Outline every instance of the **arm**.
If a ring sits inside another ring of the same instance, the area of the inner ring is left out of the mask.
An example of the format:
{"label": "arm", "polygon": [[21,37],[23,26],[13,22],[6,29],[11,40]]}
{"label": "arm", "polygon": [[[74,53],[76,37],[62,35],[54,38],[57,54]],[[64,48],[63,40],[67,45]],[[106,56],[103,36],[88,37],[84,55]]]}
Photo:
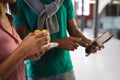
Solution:
{"label": "arm", "polygon": [[87,39],[79,30],[77,27],[77,25],[75,19],[73,18],[74,19],[70,19],[68,22],[68,31],[70,35],[71,36],[66,38],[53,40],[51,41],[57,42],[60,44],[56,47],[66,50],[72,50],[72,51],[76,49],[77,49],[78,45],[79,47],[78,43],[79,44],[84,47],[87,47],[91,42],[91,40]]}
{"label": "arm", "polygon": [[60,48],[64,50],[69,50],[74,51],[74,50],[78,48],[76,47],[80,46],[77,44],[81,42],[81,38],[69,37],[60,39],[51,40],[51,42],[56,42],[60,44],[56,47],[59,48]]}
{"label": "arm", "polygon": [[[6,80],[7,78],[12,72],[16,67],[17,65],[23,61],[25,56],[25,52],[20,49],[16,49],[4,62],[0,63],[0,75],[2,80]],[[20,52],[21,54],[19,54]],[[22,52],[23,53],[21,53],[21,52]]]}
{"label": "arm", "polygon": [[68,22],[68,31],[70,35],[71,36],[79,38],[81,38],[83,42],[79,43],[81,46],[85,47],[92,42],[90,41],[92,40],[90,40],[84,36],[82,32],[81,33],[77,26],[77,24],[75,18],[72,19],[71,18]]}
{"label": "arm", "polygon": [[[74,36],[70,35],[70,37],[67,37],[68,38],[56,39],[56,40],[52,40],[52,41],[58,42],[60,44],[57,47],[65,50],[74,50],[77,49],[78,46],[79,46],[78,43],[81,43],[81,37],[74,37]],[[64,4],[65,8],[67,11],[63,12],[66,13],[66,17],[65,20],[67,20],[67,21],[65,21],[65,23],[62,24],[65,25],[65,27],[68,27],[69,25],[67,25],[68,22],[71,19],[75,17],[75,14],[74,14],[74,9],[73,9],[72,1],[71,0],[65,0],[63,4]],[[64,18],[64,17],[63,17]],[[67,25],[67,26],[66,25]]]}
{"label": "arm", "polygon": [[[6,80],[7,78],[12,72],[16,67],[17,65],[23,61],[24,61],[25,58],[29,56],[37,54],[37,55],[41,56],[40,52],[43,51],[43,48],[40,46],[46,45],[49,41],[48,36],[49,35],[44,33],[37,35],[35,35],[32,33],[30,34],[24,38],[23,42],[19,45],[20,46],[16,48],[8,58],[6,58],[6,60],[1,63],[0,64],[0,76],[2,80]],[[49,46],[45,46],[47,47],[44,47],[44,52],[45,51],[49,49]],[[30,44],[31,43],[33,44]]]}
{"label": "arm", "polygon": [[[84,47],[88,47],[93,41],[92,41],[84,36],[79,30],[76,23],[75,19],[73,18],[74,19],[70,19],[68,22],[68,31],[70,35],[71,36],[79,38],[83,39],[82,40],[82,41],[77,44],[79,44]],[[104,48],[104,45],[100,44],[102,45],[94,46],[95,45],[92,46],[93,50],[91,48],[91,52],[94,53],[98,50],[101,50],[101,48]]]}

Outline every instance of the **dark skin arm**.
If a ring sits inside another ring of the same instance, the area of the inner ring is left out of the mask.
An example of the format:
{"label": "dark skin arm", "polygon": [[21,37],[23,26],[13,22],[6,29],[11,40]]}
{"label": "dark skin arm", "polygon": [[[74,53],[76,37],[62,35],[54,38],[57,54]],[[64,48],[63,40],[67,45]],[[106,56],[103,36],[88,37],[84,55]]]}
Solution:
{"label": "dark skin arm", "polygon": [[87,39],[79,30],[77,27],[77,25],[75,19],[70,19],[68,22],[68,31],[70,35],[70,37],[59,39],[55,40],[51,40],[54,42],[58,42],[59,44],[58,48],[60,48],[66,50],[72,50],[72,51],[76,49],[78,49],[76,48],[80,45],[84,47],[87,47],[91,42],[91,40]]}
{"label": "dark skin arm", "polygon": [[84,47],[88,46],[91,42],[91,40],[85,37],[80,31],[77,26],[77,24],[75,18],[71,19],[68,21],[68,31],[70,35],[71,36],[79,38],[82,38],[82,42],[80,43],[79,44]]}
{"label": "dark skin arm", "polygon": [[[72,51],[76,49],[78,49],[76,48],[80,45],[84,47],[85,47],[89,46],[92,42],[92,41],[84,36],[80,31],[77,26],[77,24],[74,18],[72,20],[71,18],[68,22],[68,31],[70,35],[70,37],[64,38],[63,39],[51,40],[54,42],[58,42],[59,44],[58,48],[60,48],[66,50],[72,50]],[[101,45],[96,47],[94,46],[93,45],[93,50],[90,52],[94,53],[98,50],[99,50],[105,46]]]}
{"label": "dark skin arm", "polygon": [[60,48],[64,50],[69,50],[74,51],[76,49],[78,49],[76,48],[80,45],[79,44],[77,44],[81,42],[81,38],[70,37],[59,39],[51,40],[51,42],[56,42],[60,44],[56,47],[59,48]]}
{"label": "dark skin arm", "polygon": [[[83,38],[82,39],[81,43],[79,43],[81,46],[86,47],[90,45],[93,41],[92,41],[84,36],[79,30],[77,26],[77,24],[74,18],[68,21],[68,27],[69,25],[68,30],[68,31],[70,35],[71,36],[79,38]],[[104,48],[103,44],[100,45],[96,47],[97,46],[92,46],[93,48],[94,49],[90,52],[94,53],[98,50],[101,50],[101,48]]]}

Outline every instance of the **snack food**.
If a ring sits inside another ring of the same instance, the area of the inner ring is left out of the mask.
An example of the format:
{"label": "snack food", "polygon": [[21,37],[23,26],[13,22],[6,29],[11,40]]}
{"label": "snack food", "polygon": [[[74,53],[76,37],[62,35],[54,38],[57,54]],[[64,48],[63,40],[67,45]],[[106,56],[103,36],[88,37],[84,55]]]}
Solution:
{"label": "snack food", "polygon": [[34,34],[37,35],[41,33],[46,33],[47,32],[48,34],[48,30],[38,30],[38,29],[34,31]]}
{"label": "snack food", "polygon": [[[43,29],[45,30],[38,30],[38,29],[34,31],[34,34],[37,35],[43,33],[48,33],[49,35],[48,30]],[[49,45],[50,45],[50,49],[55,47],[58,46],[58,43],[54,42],[52,42],[48,43],[47,45],[45,45],[41,47],[45,47]]]}

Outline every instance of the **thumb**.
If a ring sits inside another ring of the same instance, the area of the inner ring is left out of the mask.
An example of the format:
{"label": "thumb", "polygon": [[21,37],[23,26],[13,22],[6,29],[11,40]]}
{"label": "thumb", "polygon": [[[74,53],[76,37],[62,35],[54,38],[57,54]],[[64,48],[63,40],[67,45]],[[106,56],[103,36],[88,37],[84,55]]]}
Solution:
{"label": "thumb", "polygon": [[81,39],[83,38],[77,38],[73,37],[73,41],[79,44],[80,45],[85,47],[89,45]]}
{"label": "thumb", "polygon": [[82,40],[82,38],[80,38],[72,37],[72,40],[76,43],[80,43]]}

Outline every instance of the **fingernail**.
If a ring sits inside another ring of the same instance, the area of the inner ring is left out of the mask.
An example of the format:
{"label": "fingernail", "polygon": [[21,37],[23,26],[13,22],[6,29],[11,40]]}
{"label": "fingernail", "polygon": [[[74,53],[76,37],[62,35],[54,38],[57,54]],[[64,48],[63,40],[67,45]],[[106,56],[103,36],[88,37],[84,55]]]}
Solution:
{"label": "fingernail", "polygon": [[85,45],[88,46],[87,42]]}
{"label": "fingernail", "polygon": [[82,40],[82,38],[79,39]]}

